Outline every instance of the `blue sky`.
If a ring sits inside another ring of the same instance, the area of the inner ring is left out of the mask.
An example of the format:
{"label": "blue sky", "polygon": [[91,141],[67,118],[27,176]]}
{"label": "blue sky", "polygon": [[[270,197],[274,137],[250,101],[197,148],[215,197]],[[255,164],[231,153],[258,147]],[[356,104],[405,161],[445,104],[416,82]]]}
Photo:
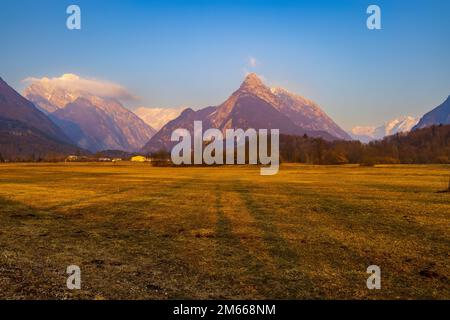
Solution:
{"label": "blue sky", "polygon": [[[346,129],[359,125],[378,125],[389,119],[403,115],[419,116],[442,102],[450,93],[450,0],[404,1],[362,1],[358,0],[324,1],[122,1],[0,0],[0,76],[20,92],[26,85],[21,81],[28,77],[57,77],[65,73],[74,73],[87,78],[101,79],[121,84],[140,99],[136,101],[124,101],[132,109],[139,106],[156,107],[172,107],[187,106],[198,108],[223,102],[239,85],[248,70],[262,75],[268,84],[281,86],[316,101],[337,122]],[[70,32],[66,27],[66,7],[71,4],[80,5],[82,14],[82,30]],[[366,7],[371,4],[380,5],[382,15],[382,30],[367,30],[366,25]],[[250,58],[256,59],[256,66],[251,66]]]}

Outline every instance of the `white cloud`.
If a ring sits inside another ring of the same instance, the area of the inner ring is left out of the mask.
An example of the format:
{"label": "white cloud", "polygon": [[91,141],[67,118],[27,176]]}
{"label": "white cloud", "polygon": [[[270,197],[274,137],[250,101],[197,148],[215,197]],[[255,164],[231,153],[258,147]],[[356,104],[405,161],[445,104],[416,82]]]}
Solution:
{"label": "white cloud", "polygon": [[180,115],[184,108],[153,108],[141,107],[134,110],[135,114],[139,116],[145,122],[158,131],[162,127],[168,122],[174,119]]}
{"label": "white cloud", "polygon": [[83,78],[75,74],[68,73],[59,77],[49,78],[45,77],[41,78],[28,77],[23,81],[31,85],[36,84],[47,88],[62,89],[68,92],[78,92],[91,94],[97,96],[108,98],[113,98],[121,100],[134,100],[138,99],[127,90],[127,89],[120,85],[109,81],[93,79]]}
{"label": "white cloud", "polygon": [[248,62],[248,66],[253,68],[257,67],[257,66],[259,63],[257,59],[253,57],[249,57]]}

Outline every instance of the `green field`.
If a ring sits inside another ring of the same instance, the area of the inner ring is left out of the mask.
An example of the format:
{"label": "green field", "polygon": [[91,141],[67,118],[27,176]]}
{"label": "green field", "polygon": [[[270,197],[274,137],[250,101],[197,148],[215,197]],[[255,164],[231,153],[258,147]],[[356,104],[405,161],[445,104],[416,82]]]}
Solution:
{"label": "green field", "polygon": [[[309,299],[450,298],[450,193],[437,192],[447,188],[450,166],[399,165],[374,167],[283,165],[277,176],[260,176],[258,167],[156,168],[145,164],[124,163],[118,164],[0,164],[0,298],[7,299],[171,299],[184,298],[207,299]],[[82,274],[82,290],[66,289],[66,267],[73,264],[80,265]],[[380,266],[382,274],[382,290],[368,290],[366,286],[366,268],[373,264]]]}

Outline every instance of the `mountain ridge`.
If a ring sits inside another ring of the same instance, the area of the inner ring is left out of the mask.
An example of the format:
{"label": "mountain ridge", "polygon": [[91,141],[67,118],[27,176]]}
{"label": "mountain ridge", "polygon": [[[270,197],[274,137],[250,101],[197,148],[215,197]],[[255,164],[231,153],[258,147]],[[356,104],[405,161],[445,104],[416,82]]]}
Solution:
{"label": "mountain ridge", "polygon": [[441,104],[425,114],[421,118],[417,124],[413,129],[414,130],[432,125],[446,124],[450,124],[450,94],[445,101]]}
{"label": "mountain ridge", "polygon": [[[120,149],[126,151],[138,151],[157,131],[147,124],[138,116],[123,106],[116,98],[102,97],[85,91],[53,85],[49,82],[33,82],[24,91],[24,95],[34,102],[56,122],[68,136],[80,146],[94,152],[104,149]],[[68,74],[61,77],[63,79],[77,79],[75,75]],[[69,106],[70,110],[63,111]]]}
{"label": "mountain ridge", "polygon": [[0,116],[8,119],[20,121],[45,133],[47,133],[55,139],[67,143],[71,143],[71,140],[64,134],[60,128],[56,125],[42,112],[31,102],[21,95],[11,87],[0,77]]}
{"label": "mountain ridge", "polygon": [[0,152],[1,158],[12,161],[62,160],[69,154],[80,153],[86,152],[73,145],[69,138],[65,136],[62,130],[55,124],[42,112],[31,103],[12,88],[0,77]]}
{"label": "mountain ridge", "polygon": [[[300,135],[308,135],[314,137],[321,137],[328,140],[338,139],[338,137],[334,136],[325,130],[321,130],[322,127],[318,126],[319,130],[314,130],[306,129],[294,123],[288,114],[286,114],[286,110],[292,110],[292,106],[285,106],[282,99],[272,92],[270,88],[264,85],[262,81],[256,74],[253,73],[246,76],[239,88],[235,91],[221,104],[217,106],[211,106],[195,111],[189,108],[184,110],[178,117],[162,127],[160,131],[155,134],[144,147],[142,151],[146,153],[155,152],[162,148],[169,149],[175,144],[170,141],[170,136],[173,131],[178,128],[184,128],[192,132],[193,128],[193,121],[202,121],[204,130],[208,128],[216,128],[222,131],[229,129],[235,129],[239,128],[244,129],[252,128],[257,129],[279,129],[281,134]],[[350,137],[341,129],[345,133],[344,137],[350,139]],[[300,109],[301,105],[295,105]]]}
{"label": "mountain ridge", "polygon": [[362,142],[367,143],[374,140],[379,140],[384,138],[384,137],[398,133],[403,133],[411,131],[412,129],[417,123],[420,119],[409,116],[404,116],[387,121],[383,124],[377,127],[373,126],[357,126],[351,129],[350,134],[353,139],[359,140]]}

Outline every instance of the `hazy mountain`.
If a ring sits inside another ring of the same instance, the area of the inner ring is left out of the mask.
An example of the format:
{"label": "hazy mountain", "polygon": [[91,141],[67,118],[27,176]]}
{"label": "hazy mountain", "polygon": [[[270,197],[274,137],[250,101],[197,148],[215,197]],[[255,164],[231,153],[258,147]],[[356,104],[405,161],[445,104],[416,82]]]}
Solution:
{"label": "hazy mountain", "polygon": [[[203,120],[203,129],[212,128],[217,128],[223,131],[230,128],[279,129],[281,134],[298,135],[306,134],[313,137],[321,137],[328,140],[339,139],[341,136],[351,138],[338,130],[342,130],[323,113],[317,105],[303,98],[291,94],[284,90],[278,89],[272,90],[263,84],[256,74],[249,74],[239,88],[223,103],[216,107],[208,107],[194,112],[191,108],[183,111],[180,116],[166,124],[143,148],[143,152],[153,152],[163,148],[167,150],[174,144],[170,142],[171,133],[178,128],[184,128],[192,131],[193,120]],[[335,132],[339,132],[339,137],[327,132],[330,127]]]}
{"label": "hazy mountain", "polygon": [[446,124],[450,124],[450,95],[443,103],[429,112],[424,115],[413,129],[423,128],[431,125]]}
{"label": "hazy mountain", "polygon": [[[156,131],[131,111],[122,106],[117,99],[99,97],[84,91],[55,85],[51,82],[41,82],[33,82],[23,93],[43,110],[48,113],[53,121],[57,123],[72,140],[76,141],[79,146],[94,151],[106,149],[119,149],[127,151],[139,150],[150,138]],[[69,110],[64,109],[70,106]]]}
{"label": "hazy mountain", "polygon": [[41,158],[49,158],[46,156],[59,157],[64,157],[65,155],[79,151],[79,149],[71,144],[71,142],[58,126],[53,123],[46,115],[37,109],[34,105],[19,94],[0,78],[0,152],[3,158],[13,160],[35,160]]}
{"label": "hazy mountain", "polygon": [[353,139],[358,140],[365,143],[369,142],[373,140],[379,140],[387,136],[403,132],[408,132],[418,123],[418,118],[408,116],[388,121],[382,125],[377,127],[373,126],[358,126],[353,128],[350,133]]}
{"label": "hazy mountain", "polygon": [[183,109],[181,108],[152,108],[140,107],[133,111],[138,116],[145,122],[153,128],[157,130],[161,129],[165,124],[179,116]]}

